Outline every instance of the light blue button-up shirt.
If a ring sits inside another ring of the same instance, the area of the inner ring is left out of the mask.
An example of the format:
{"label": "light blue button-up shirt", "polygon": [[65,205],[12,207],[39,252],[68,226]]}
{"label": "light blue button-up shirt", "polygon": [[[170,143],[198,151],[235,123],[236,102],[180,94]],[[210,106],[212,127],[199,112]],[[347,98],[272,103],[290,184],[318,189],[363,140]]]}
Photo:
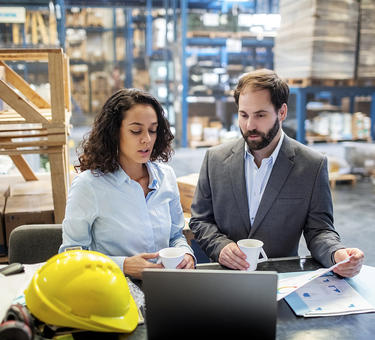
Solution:
{"label": "light blue button-up shirt", "polygon": [[263,159],[259,168],[258,167],[255,162],[254,157],[248,149],[245,142],[245,173],[247,194],[248,200],[250,222],[251,226],[254,222],[256,215],[258,209],[266,186],[273,168],[273,166],[276,160],[284,138],[284,134],[281,130],[281,136],[279,141],[276,147],[270,157]]}
{"label": "light blue button-up shirt", "polygon": [[83,172],[73,180],[68,197],[65,218],[63,222],[63,242],[58,252],[64,251],[66,247],[80,246],[84,249],[94,250],[110,256],[119,266],[122,271],[125,258],[139,254],[156,252],[166,247],[184,247],[187,253],[194,255],[182,232],[184,224],[184,218],[175,175],[170,165],[148,162],[147,167],[150,179],[149,186],[151,190],[145,198],[143,189],[139,183],[131,179],[122,168],[112,173],[96,176],[88,170]]}

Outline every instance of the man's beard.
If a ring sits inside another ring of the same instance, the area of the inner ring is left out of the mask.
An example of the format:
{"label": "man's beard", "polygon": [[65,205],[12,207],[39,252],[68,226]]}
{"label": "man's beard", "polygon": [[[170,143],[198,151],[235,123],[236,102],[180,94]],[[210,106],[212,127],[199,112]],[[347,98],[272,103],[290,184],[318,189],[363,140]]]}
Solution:
{"label": "man's beard", "polygon": [[[248,131],[245,133],[240,129],[243,137],[248,146],[249,150],[260,150],[266,147],[270,144],[277,134],[280,126],[280,123],[277,117],[273,126],[266,134],[259,131],[255,129],[250,131]],[[248,140],[249,135],[257,135],[261,137],[261,141]]]}

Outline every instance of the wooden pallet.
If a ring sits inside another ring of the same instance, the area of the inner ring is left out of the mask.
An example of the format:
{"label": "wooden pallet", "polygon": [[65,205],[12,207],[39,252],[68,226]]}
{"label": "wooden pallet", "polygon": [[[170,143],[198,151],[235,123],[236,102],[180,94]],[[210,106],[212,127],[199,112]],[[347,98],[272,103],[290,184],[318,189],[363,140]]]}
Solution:
{"label": "wooden pallet", "polygon": [[[38,179],[22,155],[27,154],[48,154],[50,163],[55,219],[55,223],[61,223],[64,217],[69,181],[69,162],[67,144],[67,138],[69,131],[69,121],[71,113],[69,67],[68,58],[60,47],[55,49],[0,49],[0,67],[3,71],[3,79],[0,79],[0,99],[12,109],[7,111],[0,111],[0,154],[9,155],[20,172],[27,181]],[[48,62],[48,71],[50,86],[50,93],[51,103],[49,103],[31,88],[29,84],[6,64],[7,60],[13,60],[31,61],[35,60]]]}
{"label": "wooden pallet", "polygon": [[356,184],[357,179],[355,175],[353,174],[340,174],[336,172],[331,172],[333,173],[329,173],[329,180],[331,189],[335,189],[337,181],[338,182],[350,182],[352,186],[355,186]]}
{"label": "wooden pallet", "polygon": [[221,143],[218,141],[199,141],[191,140],[189,143],[190,148],[197,148],[210,147],[215,146]]}
{"label": "wooden pallet", "polygon": [[236,38],[240,38],[240,37],[236,32],[220,31],[209,31],[197,30],[195,31],[191,31],[187,32],[187,38],[200,38],[198,37],[205,38],[232,38],[232,39]]}
{"label": "wooden pallet", "polygon": [[355,86],[356,84],[355,80],[353,79],[328,79],[306,78],[287,78],[286,81],[290,86],[297,86],[301,87],[314,86]]}
{"label": "wooden pallet", "polygon": [[359,86],[375,86],[375,78],[361,78],[356,80],[356,85]]}

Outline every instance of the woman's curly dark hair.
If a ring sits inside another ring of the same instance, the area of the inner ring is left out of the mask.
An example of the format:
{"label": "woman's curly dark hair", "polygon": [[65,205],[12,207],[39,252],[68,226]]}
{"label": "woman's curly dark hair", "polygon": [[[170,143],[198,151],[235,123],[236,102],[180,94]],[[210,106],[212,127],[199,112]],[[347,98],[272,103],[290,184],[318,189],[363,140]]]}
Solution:
{"label": "woman's curly dark hair", "polygon": [[165,162],[169,160],[173,151],[171,145],[172,141],[174,137],[171,132],[169,122],[165,117],[163,108],[156,98],[144,91],[137,89],[121,89],[112,95],[105,103],[101,111],[95,118],[91,131],[83,139],[80,146],[79,165],[75,166],[76,169],[81,171],[88,170],[94,171],[99,170],[103,173],[113,172],[119,168],[118,158],[119,136],[120,127],[127,111],[137,104],[150,105],[156,112],[158,123],[156,140],[150,158],[151,161],[159,160]]}

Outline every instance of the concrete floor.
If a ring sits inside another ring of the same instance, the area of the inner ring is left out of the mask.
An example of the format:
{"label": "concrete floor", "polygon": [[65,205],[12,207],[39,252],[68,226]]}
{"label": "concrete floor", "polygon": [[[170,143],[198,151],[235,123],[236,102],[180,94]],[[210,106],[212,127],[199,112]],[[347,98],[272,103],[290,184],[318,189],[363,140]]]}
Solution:
{"label": "concrete floor", "polygon": [[[354,187],[346,183],[338,183],[332,193],[333,197],[335,226],[341,237],[344,244],[349,247],[356,247],[362,249],[365,253],[365,264],[375,266],[375,187],[372,183],[369,178],[364,177],[359,179]],[[202,162],[206,151],[206,148],[190,149],[175,149],[175,153],[170,163],[178,177],[193,173],[199,171]],[[80,128],[74,128],[70,137],[71,141],[71,164],[76,161],[75,147],[89,128],[84,127]],[[338,144],[318,144],[313,146],[313,148],[325,153],[337,156],[343,154],[343,148]],[[309,253],[309,252],[302,237],[299,252],[300,255],[304,255]]]}

